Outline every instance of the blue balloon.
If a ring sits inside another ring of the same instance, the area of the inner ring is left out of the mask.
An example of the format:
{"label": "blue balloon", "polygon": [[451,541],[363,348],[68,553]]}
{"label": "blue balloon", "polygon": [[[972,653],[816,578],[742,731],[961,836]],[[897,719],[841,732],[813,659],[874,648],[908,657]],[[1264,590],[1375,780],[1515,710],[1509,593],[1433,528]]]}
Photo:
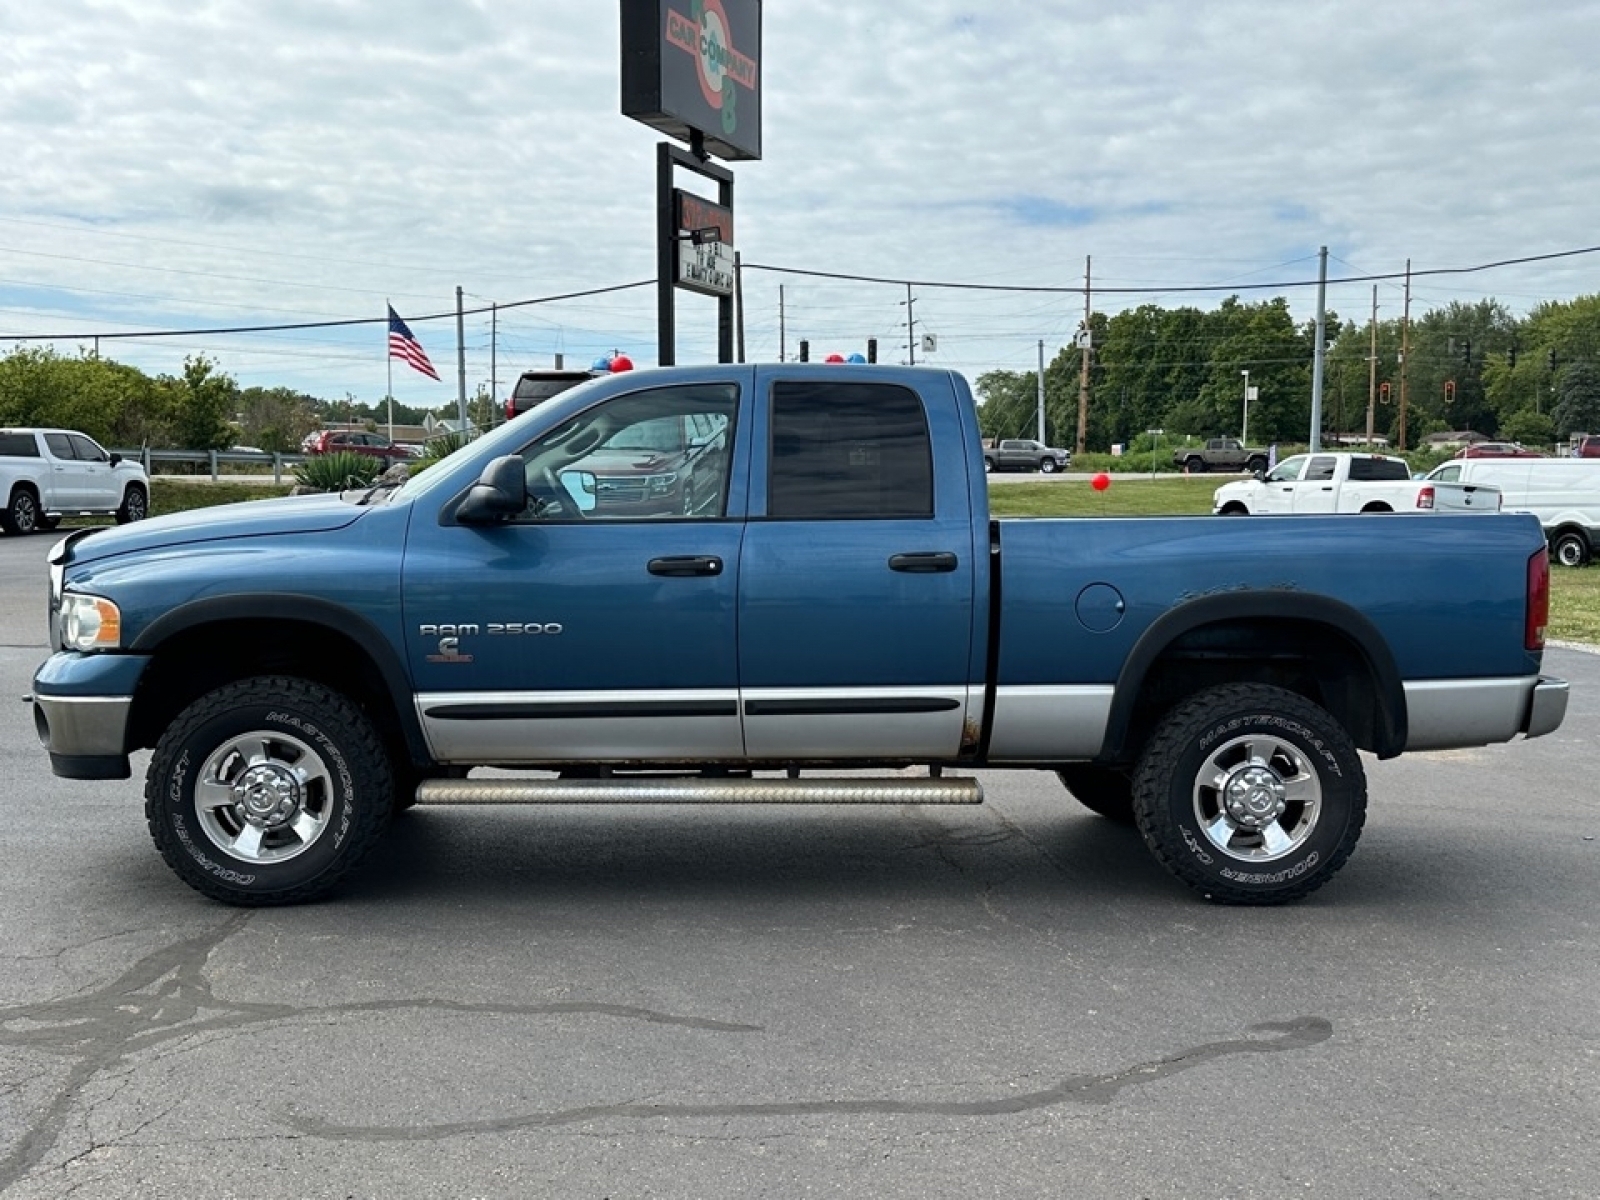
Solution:
{"label": "blue balloon", "polygon": [[611,360],[611,356],[607,355],[597,358],[592,365],[592,370],[599,371],[609,371]]}
{"label": "blue balloon", "polygon": [[847,363],[856,364],[864,364],[868,361],[865,356],[858,352],[850,354],[847,358]]}

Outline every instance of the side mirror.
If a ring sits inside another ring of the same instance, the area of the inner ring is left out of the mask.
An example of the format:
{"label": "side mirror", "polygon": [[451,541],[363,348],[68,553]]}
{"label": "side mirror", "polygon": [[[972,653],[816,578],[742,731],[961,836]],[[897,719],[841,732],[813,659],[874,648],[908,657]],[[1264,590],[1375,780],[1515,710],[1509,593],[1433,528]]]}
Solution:
{"label": "side mirror", "polygon": [[123,460],[121,455],[113,452],[109,456],[109,464],[113,467],[117,466]]}
{"label": "side mirror", "polygon": [[1253,471],[1254,478],[1259,481],[1264,481],[1267,473],[1264,468],[1258,468]]}
{"label": "side mirror", "polygon": [[558,479],[580,513],[592,512],[597,506],[597,481],[594,473],[581,470],[564,470],[560,474]]}
{"label": "side mirror", "polygon": [[470,489],[456,510],[456,519],[463,524],[488,524],[521,513],[528,502],[523,460],[517,455],[507,455],[495,459],[485,466],[478,480]]}

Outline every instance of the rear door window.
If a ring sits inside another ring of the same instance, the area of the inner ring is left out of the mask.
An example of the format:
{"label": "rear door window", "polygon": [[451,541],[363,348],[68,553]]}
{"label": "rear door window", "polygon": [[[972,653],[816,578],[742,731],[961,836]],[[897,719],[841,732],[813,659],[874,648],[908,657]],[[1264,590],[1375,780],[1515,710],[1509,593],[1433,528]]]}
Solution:
{"label": "rear door window", "polygon": [[771,402],[771,461],[766,514],[778,520],[933,518],[932,442],[919,396],[903,387],[885,384],[787,381],[774,385]]}

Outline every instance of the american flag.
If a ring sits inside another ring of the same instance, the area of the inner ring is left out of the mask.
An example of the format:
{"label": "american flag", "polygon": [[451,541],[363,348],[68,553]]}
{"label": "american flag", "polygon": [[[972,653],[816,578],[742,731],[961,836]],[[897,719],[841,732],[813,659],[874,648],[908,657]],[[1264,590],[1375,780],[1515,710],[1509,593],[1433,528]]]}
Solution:
{"label": "american flag", "polygon": [[404,321],[400,318],[391,305],[388,309],[389,334],[388,339],[389,357],[400,359],[416,370],[438,381],[440,377],[420,344]]}

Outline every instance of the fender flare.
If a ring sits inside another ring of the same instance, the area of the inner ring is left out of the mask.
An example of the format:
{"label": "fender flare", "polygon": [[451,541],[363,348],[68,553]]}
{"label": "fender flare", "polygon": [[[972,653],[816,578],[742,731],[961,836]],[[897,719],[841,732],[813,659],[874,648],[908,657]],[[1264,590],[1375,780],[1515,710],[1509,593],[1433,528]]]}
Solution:
{"label": "fender flare", "polygon": [[1133,646],[1117,678],[1099,761],[1123,761],[1135,707],[1144,683],[1160,656],[1181,636],[1205,625],[1263,618],[1329,626],[1348,638],[1364,656],[1367,668],[1376,681],[1376,754],[1381,758],[1395,757],[1404,748],[1408,735],[1408,720],[1402,677],[1391,649],[1380,630],[1366,615],[1342,601],[1328,597],[1286,590],[1250,590],[1200,597],[1169,610],[1148,627]]}
{"label": "fender flare", "polygon": [[195,627],[229,621],[247,620],[298,621],[319,626],[349,639],[373,662],[390,697],[409,751],[421,761],[429,755],[412,699],[413,692],[409,674],[389,639],[365,616],[330,601],[289,593],[249,593],[195,600],[164,613],[139,632],[129,649],[135,653],[154,654],[168,639]]}

